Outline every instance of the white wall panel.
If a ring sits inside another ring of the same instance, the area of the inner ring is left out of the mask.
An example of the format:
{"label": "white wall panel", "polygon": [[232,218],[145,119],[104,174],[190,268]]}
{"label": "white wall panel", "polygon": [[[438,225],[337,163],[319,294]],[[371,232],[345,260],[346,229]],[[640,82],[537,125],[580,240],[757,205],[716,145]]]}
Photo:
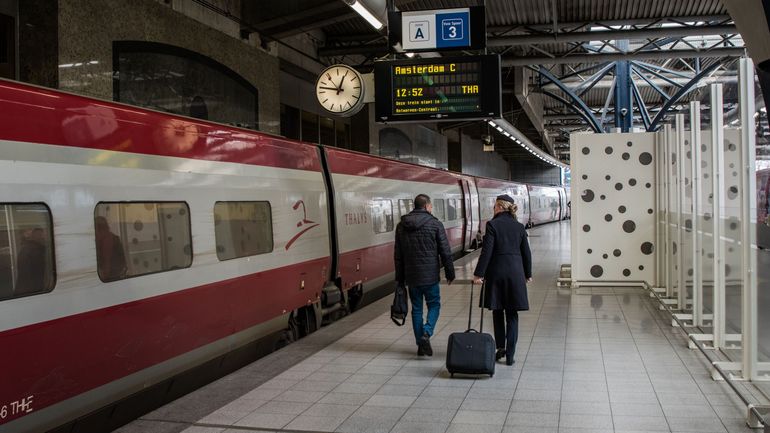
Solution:
{"label": "white wall panel", "polygon": [[588,285],[592,283],[654,281],[655,273],[655,245],[656,239],[655,216],[656,207],[655,162],[656,133],[633,133],[629,134],[575,134],[571,135],[572,187],[572,231],[573,235],[572,254],[572,282],[581,285]]}

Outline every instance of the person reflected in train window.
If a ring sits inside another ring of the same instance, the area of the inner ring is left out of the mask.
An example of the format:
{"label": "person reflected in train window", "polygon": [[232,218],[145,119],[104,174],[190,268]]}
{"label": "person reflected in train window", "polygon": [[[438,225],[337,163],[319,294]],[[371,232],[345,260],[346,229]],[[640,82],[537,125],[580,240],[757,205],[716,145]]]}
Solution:
{"label": "person reflected in train window", "polygon": [[525,311],[529,309],[527,289],[526,283],[532,281],[532,262],[530,249],[525,228],[517,219],[517,206],[508,194],[497,197],[493,219],[487,223],[481,254],[474,272],[474,283],[484,283],[482,307],[493,310],[494,335],[497,349],[496,361],[505,357],[507,365],[513,365],[518,332],[518,311]]}
{"label": "person reflected in train window", "polygon": [[550,204],[551,212],[551,220],[555,220],[557,218],[558,210],[558,204],[556,200],[552,199]]}
{"label": "person reflected in train window", "polygon": [[[414,200],[414,208],[409,214],[402,216],[396,230],[394,256],[396,280],[399,285],[408,288],[412,309],[411,315],[415,340],[418,347],[418,356],[433,356],[430,338],[434,332],[440,311],[440,272],[443,264],[447,283],[451,284],[455,277],[451,251],[444,226],[432,213],[433,207],[429,196],[420,193]],[[423,299],[427,305],[427,317],[423,323]]]}
{"label": "person reflected in train window", "polygon": [[204,120],[208,120],[209,116],[206,102],[202,96],[197,95],[192,98],[190,105],[189,115],[192,117]]}
{"label": "person reflected in train window", "polygon": [[16,296],[41,292],[44,290],[45,282],[45,268],[46,256],[45,233],[41,227],[24,230],[17,259],[17,278],[14,292]]}
{"label": "person reflected in train window", "polygon": [[98,272],[100,278],[106,282],[113,281],[125,278],[127,271],[127,266],[123,246],[119,236],[111,232],[107,219],[98,215],[95,219],[96,245]]}

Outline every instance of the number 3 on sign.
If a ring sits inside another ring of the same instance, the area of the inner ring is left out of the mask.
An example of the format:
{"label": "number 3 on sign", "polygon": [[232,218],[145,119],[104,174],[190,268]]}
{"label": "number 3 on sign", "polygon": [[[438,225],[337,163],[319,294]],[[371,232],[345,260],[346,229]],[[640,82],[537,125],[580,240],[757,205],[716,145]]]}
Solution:
{"label": "number 3 on sign", "polygon": [[449,29],[449,38],[453,38],[451,39],[457,38],[457,31],[456,26],[450,26]]}

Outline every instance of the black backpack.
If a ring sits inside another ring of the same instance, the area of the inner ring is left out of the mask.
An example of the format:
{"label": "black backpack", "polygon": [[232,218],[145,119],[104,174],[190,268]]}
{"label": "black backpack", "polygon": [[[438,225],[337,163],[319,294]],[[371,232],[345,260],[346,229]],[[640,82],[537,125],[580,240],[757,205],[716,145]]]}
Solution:
{"label": "black backpack", "polygon": [[405,324],[406,319],[408,312],[408,302],[406,288],[400,285],[397,285],[394,295],[394,299],[391,308],[391,319],[396,325],[401,326]]}

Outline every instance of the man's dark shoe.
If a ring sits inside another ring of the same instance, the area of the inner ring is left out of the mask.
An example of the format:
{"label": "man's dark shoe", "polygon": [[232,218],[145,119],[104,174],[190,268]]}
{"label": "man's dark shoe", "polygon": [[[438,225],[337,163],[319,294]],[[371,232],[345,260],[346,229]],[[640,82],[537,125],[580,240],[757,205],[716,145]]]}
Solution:
{"label": "man's dark shoe", "polygon": [[506,350],[504,349],[497,349],[495,356],[496,361],[498,361],[505,357],[506,355]]}
{"label": "man's dark shoe", "polygon": [[424,348],[423,347],[422,343],[421,341],[418,345],[417,355],[423,357],[421,356],[425,356]]}
{"label": "man's dark shoe", "polygon": [[433,353],[432,348],[430,344],[430,337],[429,335],[426,331],[421,339],[420,346],[422,349],[425,355],[429,356],[433,356]]}

